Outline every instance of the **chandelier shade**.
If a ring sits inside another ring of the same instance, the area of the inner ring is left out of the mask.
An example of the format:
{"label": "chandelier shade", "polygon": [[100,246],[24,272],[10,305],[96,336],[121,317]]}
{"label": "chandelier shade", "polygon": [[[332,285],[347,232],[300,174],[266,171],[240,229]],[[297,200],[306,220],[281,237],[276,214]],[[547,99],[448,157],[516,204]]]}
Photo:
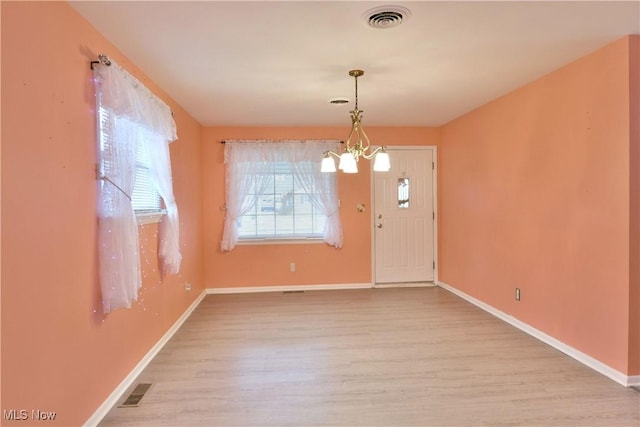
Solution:
{"label": "chandelier shade", "polygon": [[390,159],[388,154],[386,151],[382,150],[376,154],[374,161],[373,170],[379,172],[385,172],[390,170]]}
{"label": "chandelier shade", "polygon": [[336,172],[336,168],[334,160],[328,155],[326,153],[322,161],[321,168],[321,172],[325,173],[328,172]]}
{"label": "chandelier shade", "polygon": [[345,152],[341,154],[338,168],[345,173],[356,173],[358,172],[356,159],[353,154],[348,152]]}
{"label": "chandelier shade", "polygon": [[369,160],[374,159],[374,171],[379,172],[385,172],[390,170],[390,163],[389,156],[386,152],[384,147],[378,147],[372,150],[370,141],[363,128],[361,123],[363,111],[358,108],[358,78],[365,73],[361,70],[352,70],[348,72],[355,80],[355,104],[354,109],[350,111],[352,125],[342,153],[340,154],[330,151],[326,152],[322,161],[321,172],[336,172],[335,162],[334,158],[339,158],[339,163],[338,168],[345,173],[358,173],[357,163],[361,157]]}

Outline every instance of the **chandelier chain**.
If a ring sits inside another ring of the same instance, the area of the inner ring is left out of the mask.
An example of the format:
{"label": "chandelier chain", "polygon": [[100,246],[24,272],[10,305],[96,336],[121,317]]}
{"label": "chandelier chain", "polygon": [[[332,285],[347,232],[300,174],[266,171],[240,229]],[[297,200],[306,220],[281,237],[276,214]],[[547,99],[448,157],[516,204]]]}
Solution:
{"label": "chandelier chain", "polygon": [[358,110],[358,77],[356,74],[355,79],[355,110]]}

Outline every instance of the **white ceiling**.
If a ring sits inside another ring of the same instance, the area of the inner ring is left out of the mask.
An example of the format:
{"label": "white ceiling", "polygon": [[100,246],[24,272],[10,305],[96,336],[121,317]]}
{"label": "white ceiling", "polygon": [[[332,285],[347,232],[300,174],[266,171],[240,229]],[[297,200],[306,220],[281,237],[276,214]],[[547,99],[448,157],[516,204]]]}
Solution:
{"label": "white ceiling", "polygon": [[[528,2],[440,1],[373,2],[367,1],[91,1],[71,3],[86,19],[203,125],[278,126],[347,125],[352,104],[332,105],[328,100],[338,97],[354,98],[354,79],[347,74],[350,69],[360,68],[366,71],[358,80],[359,106],[364,112],[364,126],[434,126],[441,125],[625,35],[640,33],[640,1],[532,1]],[[412,16],[397,27],[380,29],[370,28],[362,17],[367,10],[381,5],[401,5],[411,10]]]}

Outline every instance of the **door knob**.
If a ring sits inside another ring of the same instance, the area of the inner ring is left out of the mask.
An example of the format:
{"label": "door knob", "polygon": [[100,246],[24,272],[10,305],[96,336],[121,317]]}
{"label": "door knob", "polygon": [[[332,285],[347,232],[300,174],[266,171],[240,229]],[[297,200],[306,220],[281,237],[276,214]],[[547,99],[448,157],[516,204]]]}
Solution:
{"label": "door knob", "polygon": [[383,224],[381,223],[377,223],[377,228],[383,228]]}

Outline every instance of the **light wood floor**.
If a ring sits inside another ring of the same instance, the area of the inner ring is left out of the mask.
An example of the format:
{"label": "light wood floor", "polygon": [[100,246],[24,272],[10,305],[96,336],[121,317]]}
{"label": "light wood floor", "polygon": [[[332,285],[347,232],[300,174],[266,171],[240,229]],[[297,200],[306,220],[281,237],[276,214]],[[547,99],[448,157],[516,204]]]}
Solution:
{"label": "light wood floor", "polygon": [[621,386],[563,354],[473,306],[441,288],[378,289],[224,295],[208,295],[173,338],[143,372],[138,381],[154,384],[138,408],[113,408],[100,426],[508,426],[640,426],[640,392]]}

